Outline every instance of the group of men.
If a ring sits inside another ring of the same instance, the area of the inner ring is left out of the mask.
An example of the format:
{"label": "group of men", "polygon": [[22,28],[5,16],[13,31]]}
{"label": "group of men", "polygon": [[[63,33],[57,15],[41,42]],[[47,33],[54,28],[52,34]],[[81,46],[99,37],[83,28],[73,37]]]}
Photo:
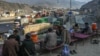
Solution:
{"label": "group of men", "polygon": [[[35,44],[39,43],[43,42],[42,43],[42,46],[41,45],[40,43],[40,48],[41,46],[42,48],[44,44],[45,47],[51,48],[56,46],[57,44],[57,36],[56,31],[55,31],[51,28],[49,28],[47,34],[46,32],[46,36],[44,40],[44,41],[35,40],[37,39],[35,37],[37,36],[33,37],[32,36],[34,35],[29,33],[25,35],[25,39],[21,42],[20,40],[20,36],[18,35],[18,31],[16,30],[13,31],[13,34],[10,35],[7,39],[6,41],[5,39],[4,45],[3,43],[2,56],[31,56],[29,55],[35,56],[36,55],[36,51]],[[33,34],[36,35],[38,34]]]}

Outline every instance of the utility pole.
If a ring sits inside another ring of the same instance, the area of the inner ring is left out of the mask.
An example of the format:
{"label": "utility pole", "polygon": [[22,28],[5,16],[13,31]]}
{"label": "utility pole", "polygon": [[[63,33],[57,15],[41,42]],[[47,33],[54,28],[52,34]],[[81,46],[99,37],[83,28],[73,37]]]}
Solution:
{"label": "utility pole", "polygon": [[72,17],[71,19],[72,13],[72,0],[70,0],[70,7],[69,18],[70,25],[71,25],[71,21]]}
{"label": "utility pole", "polygon": [[[66,38],[66,41],[65,41],[66,44],[69,44],[71,40],[69,29],[70,30],[70,26],[71,26],[71,15],[72,15],[72,12],[71,9],[72,9],[72,0],[70,0],[70,10],[68,14],[69,14],[69,18],[68,19],[69,19],[69,24],[68,24],[68,21],[66,26],[67,29],[66,30],[65,33],[66,35],[64,35],[64,38]],[[69,25],[69,26],[68,25]],[[68,27],[67,27],[68,26]]]}
{"label": "utility pole", "polygon": [[70,0],[70,12],[72,8],[72,0]]}

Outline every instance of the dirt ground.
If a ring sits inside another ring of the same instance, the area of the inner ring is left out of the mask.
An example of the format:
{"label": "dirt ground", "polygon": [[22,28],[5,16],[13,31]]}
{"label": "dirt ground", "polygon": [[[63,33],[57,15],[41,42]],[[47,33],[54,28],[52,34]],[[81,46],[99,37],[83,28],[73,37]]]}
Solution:
{"label": "dirt ground", "polygon": [[[72,54],[74,55],[70,54],[70,56],[100,56],[100,43],[98,44],[91,44],[90,39],[88,39],[88,41],[87,39],[83,45],[83,42],[78,43],[80,42],[77,43],[77,49],[76,47],[77,54]],[[56,56],[60,53],[61,49],[59,50],[58,50],[54,52],[50,53],[52,54],[49,53],[41,55],[39,56]],[[99,41],[100,39],[100,38],[98,39]],[[96,39],[98,38],[93,38]]]}
{"label": "dirt ground", "polygon": [[[70,56],[100,56],[100,41],[99,44],[91,44],[90,40],[91,36],[89,39],[85,40],[84,44],[83,45],[83,41],[77,43],[77,48],[75,49],[77,52],[77,54],[72,54],[74,55],[70,54]],[[53,51],[50,55],[49,51],[48,53],[41,54],[43,55],[37,55],[40,56],[57,56],[61,51],[61,49],[57,49],[59,50]],[[97,38],[93,38],[96,39],[100,40],[100,35],[99,37],[98,35],[99,38],[95,37]],[[0,54],[1,54],[2,50],[1,46],[0,49]],[[23,37],[25,36],[21,36],[22,40],[25,39]],[[0,43],[2,43],[1,41]],[[72,48],[73,48],[73,47],[72,46]],[[0,56],[1,56],[2,55],[0,55]]]}

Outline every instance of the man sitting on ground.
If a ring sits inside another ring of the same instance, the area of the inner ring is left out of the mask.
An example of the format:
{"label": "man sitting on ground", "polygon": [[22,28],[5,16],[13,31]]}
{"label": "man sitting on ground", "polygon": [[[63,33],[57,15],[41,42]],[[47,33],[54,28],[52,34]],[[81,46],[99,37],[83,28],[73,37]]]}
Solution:
{"label": "man sitting on ground", "polygon": [[82,33],[88,33],[90,29],[90,27],[88,23],[85,23],[85,27],[82,29]]}
{"label": "man sitting on ground", "polygon": [[57,34],[53,31],[54,30],[50,28],[49,30],[48,28],[48,32],[46,36],[45,41],[46,47],[51,47],[51,48],[56,46],[57,44]]}
{"label": "man sitting on ground", "polygon": [[21,52],[21,56],[32,56],[30,55],[35,56],[36,54],[35,50],[36,52],[35,48],[35,44],[31,39],[31,38],[30,34],[26,34],[25,37],[25,39],[22,44],[21,49],[23,49],[19,52]]}

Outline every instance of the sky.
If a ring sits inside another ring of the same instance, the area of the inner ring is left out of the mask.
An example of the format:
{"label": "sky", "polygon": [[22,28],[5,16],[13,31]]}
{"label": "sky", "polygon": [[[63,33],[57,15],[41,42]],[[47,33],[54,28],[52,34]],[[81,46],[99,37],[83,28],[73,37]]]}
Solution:
{"label": "sky", "polygon": [[75,0],[77,1],[84,2],[88,2],[92,0]]}
{"label": "sky", "polygon": [[[92,0],[75,0],[77,1],[84,2],[88,2]],[[15,0],[5,0],[8,1],[17,1]],[[25,1],[23,0],[18,0],[21,1]],[[32,0],[28,0],[30,1]],[[46,0],[44,0],[44,1],[45,1]]]}
{"label": "sky", "polygon": [[77,1],[84,2],[88,2],[92,0],[75,0]]}

